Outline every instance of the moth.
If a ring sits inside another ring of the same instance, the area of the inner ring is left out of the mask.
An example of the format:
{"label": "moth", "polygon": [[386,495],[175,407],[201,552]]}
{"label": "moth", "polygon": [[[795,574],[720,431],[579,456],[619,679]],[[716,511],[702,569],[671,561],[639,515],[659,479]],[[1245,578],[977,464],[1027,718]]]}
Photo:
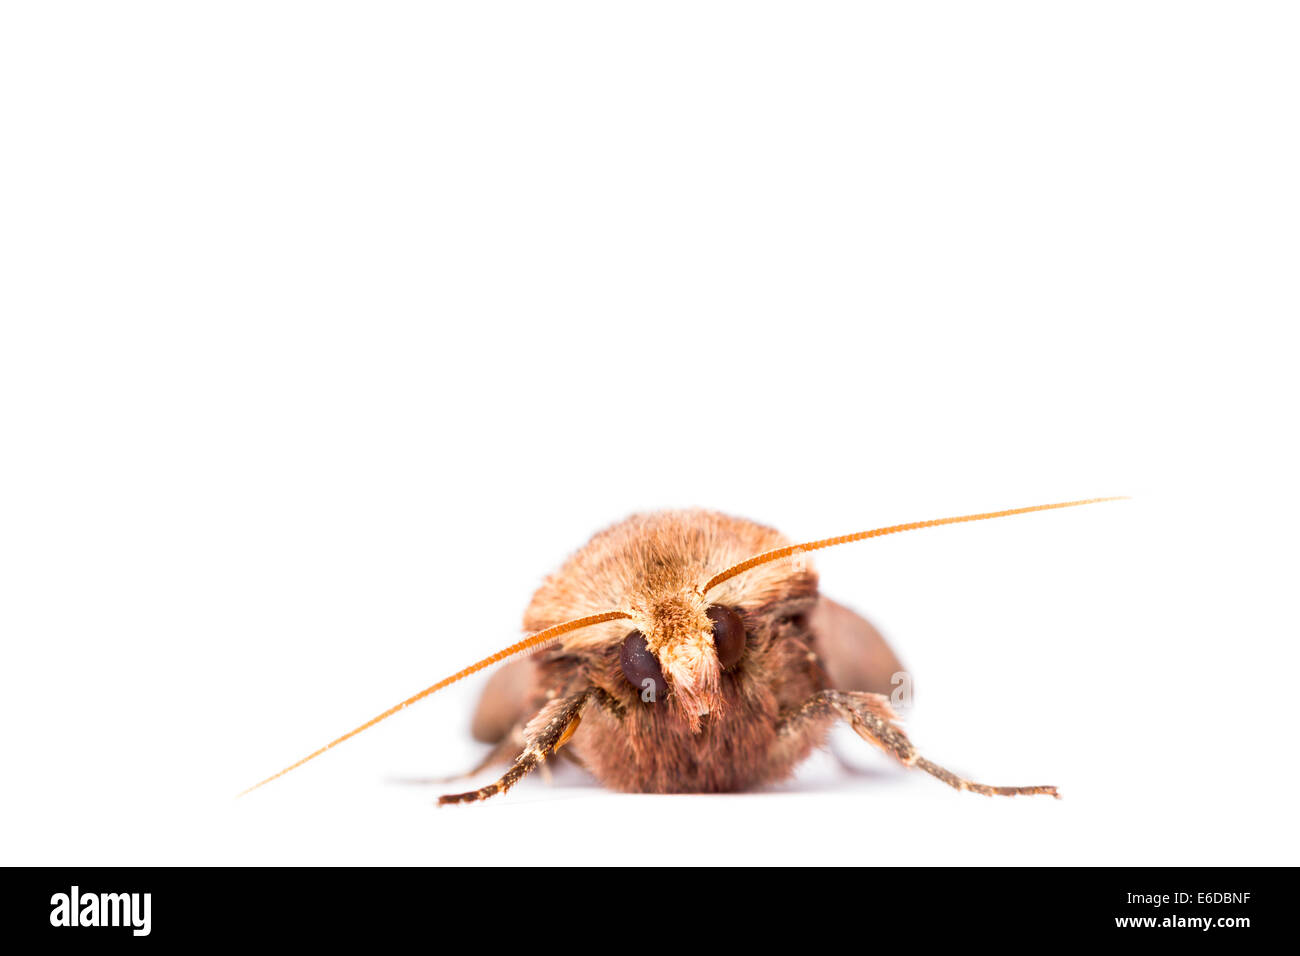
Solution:
{"label": "moth", "polygon": [[902,730],[888,695],[902,666],[879,632],[863,617],[822,595],[807,553],[834,546],[909,531],[1118,500],[1095,498],[900,524],[798,544],[764,525],[706,510],[666,511],[633,516],[597,534],[537,589],[524,615],[525,638],[426,688],[240,794],[259,788],[458,680],[509,660],[488,682],[472,720],[472,735],[492,748],[471,775],[498,763],[509,765],[500,779],[479,788],[441,796],[439,805],[480,801],[504,792],[558,752],[575,759],[607,787],[623,791],[666,793],[742,791],[787,778],[841,720],[869,743],[956,789],[987,795],[1059,795],[1054,786],[989,786],[963,777],[923,757]]}

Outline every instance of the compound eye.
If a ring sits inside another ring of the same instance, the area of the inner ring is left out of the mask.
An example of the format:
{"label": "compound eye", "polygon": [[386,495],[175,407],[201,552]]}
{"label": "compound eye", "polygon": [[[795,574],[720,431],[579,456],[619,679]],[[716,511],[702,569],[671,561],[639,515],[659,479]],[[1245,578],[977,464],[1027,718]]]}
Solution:
{"label": "compound eye", "polygon": [[632,631],[624,640],[620,654],[621,667],[626,678],[642,695],[644,699],[653,699],[646,696],[644,692],[650,689],[645,681],[653,681],[654,700],[662,697],[668,689],[658,660],[648,648],[644,636],[638,631]]}
{"label": "compound eye", "polygon": [[743,654],[746,643],[746,635],[743,621],[738,613],[730,608],[719,606],[711,606],[706,613],[712,623],[713,638],[719,662],[724,669],[728,669],[736,664]]}

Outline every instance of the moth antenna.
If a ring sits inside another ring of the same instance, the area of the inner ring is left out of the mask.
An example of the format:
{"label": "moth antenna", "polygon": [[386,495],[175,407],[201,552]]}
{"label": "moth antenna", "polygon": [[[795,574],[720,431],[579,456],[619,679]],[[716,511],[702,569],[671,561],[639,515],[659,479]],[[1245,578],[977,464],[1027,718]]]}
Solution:
{"label": "moth antenna", "polygon": [[984,520],[1119,500],[1127,500],[1128,496],[1113,496],[1031,506],[994,512],[980,513],[893,525],[779,548],[752,557],[721,572],[710,579],[703,589],[705,593],[722,583],[753,568],[800,553],[818,550],[871,538],[904,532],[953,524]]}
{"label": "moth antenna", "polygon": [[525,651],[538,650],[567,633],[588,626],[613,620],[629,618],[630,614],[620,611],[609,611],[571,620],[542,630],[483,659],[424,689],[271,776],[239,793],[237,799],[290,772],[352,737],[357,735],[411,705],[464,678]]}

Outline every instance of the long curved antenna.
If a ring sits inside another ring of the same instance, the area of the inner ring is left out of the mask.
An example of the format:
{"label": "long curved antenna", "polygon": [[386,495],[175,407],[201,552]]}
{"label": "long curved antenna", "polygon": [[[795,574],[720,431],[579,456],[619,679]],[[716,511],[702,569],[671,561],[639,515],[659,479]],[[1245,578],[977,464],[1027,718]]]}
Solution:
{"label": "long curved antenna", "polygon": [[709,580],[703,589],[703,593],[736,576],[761,565],[802,553],[881,536],[946,525],[991,519],[1042,511],[1052,510],[1117,500],[1126,500],[1128,496],[1114,496],[1040,505],[993,512],[973,514],[900,524],[783,547],[754,556],[719,573]]}
{"label": "long curved antenna", "polygon": [[583,627],[608,621],[631,617],[624,611],[609,611],[568,621],[540,631],[471,665],[417,693],[271,776],[239,793],[236,797],[241,797],[290,772],[352,737],[370,728],[407,707],[464,678],[525,651],[538,649],[565,634]]}

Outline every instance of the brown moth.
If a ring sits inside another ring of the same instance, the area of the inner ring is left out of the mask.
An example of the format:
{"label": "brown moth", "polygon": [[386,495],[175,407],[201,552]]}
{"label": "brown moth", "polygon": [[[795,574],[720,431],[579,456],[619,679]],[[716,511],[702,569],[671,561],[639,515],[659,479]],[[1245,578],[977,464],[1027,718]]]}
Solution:
{"label": "brown moth", "polygon": [[845,720],[860,737],[959,790],[991,795],[1058,794],[1053,786],[989,786],[965,779],[921,756],[898,724],[888,698],[900,662],[876,629],[859,615],[819,594],[816,575],[804,556],[811,551],[893,533],[1115,500],[1098,498],[901,524],[797,545],[766,526],[704,510],[669,511],[632,516],[596,535],[539,588],[525,612],[524,626],[531,636],[440,681],[244,792],[257,789],[454,681],[523,653],[490,679],[473,718],[472,734],[493,748],[473,774],[495,763],[512,762],[502,778],[478,789],[440,797],[439,804],[479,801],[504,792],[562,748],[606,786],[625,791],[666,793],[738,791],[785,779],[826,737],[833,722]]}

